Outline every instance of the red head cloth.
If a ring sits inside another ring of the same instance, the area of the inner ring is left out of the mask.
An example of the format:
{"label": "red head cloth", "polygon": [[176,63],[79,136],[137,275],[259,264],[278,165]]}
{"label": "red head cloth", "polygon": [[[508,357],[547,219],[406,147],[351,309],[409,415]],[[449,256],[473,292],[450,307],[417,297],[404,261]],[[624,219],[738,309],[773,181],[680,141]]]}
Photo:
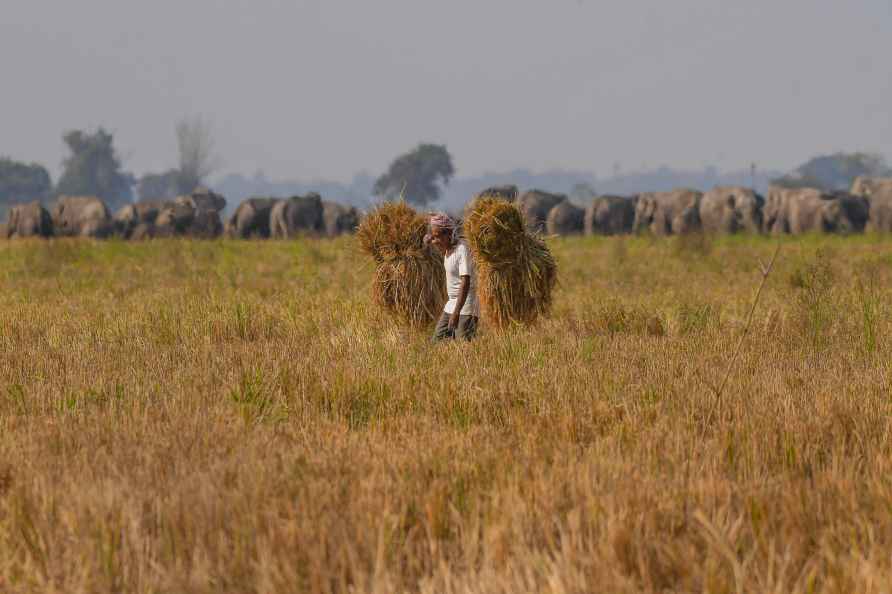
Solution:
{"label": "red head cloth", "polygon": [[456,221],[447,214],[442,212],[435,213],[431,213],[430,216],[429,223],[432,228],[437,227],[449,229],[454,229],[457,225]]}
{"label": "red head cloth", "polygon": [[[458,224],[456,220],[455,220],[447,214],[442,212],[429,213],[429,225],[431,229],[435,228],[441,228],[449,230],[451,232],[453,244],[457,240]],[[432,237],[430,233],[424,236],[424,243],[427,244],[431,241]]]}

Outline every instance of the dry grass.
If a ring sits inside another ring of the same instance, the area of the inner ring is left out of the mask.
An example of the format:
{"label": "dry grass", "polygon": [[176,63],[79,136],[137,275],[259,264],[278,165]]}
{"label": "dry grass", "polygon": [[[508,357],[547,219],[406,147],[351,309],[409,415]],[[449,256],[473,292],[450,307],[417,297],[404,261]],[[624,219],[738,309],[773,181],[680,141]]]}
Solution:
{"label": "dry grass", "polygon": [[531,324],[550,312],[553,292],[557,278],[556,264],[549,250],[541,238],[527,231],[523,215],[516,204],[497,197],[479,197],[470,205],[464,229],[477,265],[477,290],[484,319],[494,327],[502,329],[518,324]]}
{"label": "dry grass", "polygon": [[372,285],[372,294],[375,302],[400,320],[416,328],[424,327],[439,317],[446,302],[446,284],[442,258],[422,243],[428,228],[427,220],[404,202],[385,202],[364,218],[357,230],[357,237],[362,250],[373,258],[375,265],[375,273]]}
{"label": "dry grass", "polygon": [[686,592],[884,592],[892,579],[892,446],[890,436],[892,240],[869,237],[789,239],[765,287],[760,306],[712,422],[706,423],[707,410],[739,338],[771,242],[748,238],[720,239],[698,258],[681,257],[670,243],[634,238],[557,239],[551,246],[562,272],[551,317],[533,330],[488,331],[471,344],[430,345],[427,332],[396,328],[368,298],[372,267],[358,266],[355,238],[278,243],[162,241],[138,244],[63,241],[0,243],[0,592]]}

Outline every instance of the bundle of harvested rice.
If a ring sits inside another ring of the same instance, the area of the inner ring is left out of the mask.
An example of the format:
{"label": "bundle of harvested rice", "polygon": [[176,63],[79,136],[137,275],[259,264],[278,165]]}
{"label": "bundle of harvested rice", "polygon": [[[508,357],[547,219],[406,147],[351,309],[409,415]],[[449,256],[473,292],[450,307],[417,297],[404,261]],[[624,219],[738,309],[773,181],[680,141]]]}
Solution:
{"label": "bundle of harvested rice", "polygon": [[484,315],[489,323],[500,329],[515,323],[530,324],[549,312],[557,276],[556,264],[544,241],[537,235],[527,231],[524,218],[516,204],[497,197],[484,195],[476,199],[469,208],[464,230],[477,264],[477,291]]}
{"label": "bundle of harvested rice", "polygon": [[363,219],[357,230],[357,235],[361,248],[375,259],[376,267],[372,288],[373,296],[378,304],[410,325],[416,327],[424,327],[439,317],[446,300],[445,274],[442,257],[434,254],[423,242],[428,227],[426,218],[403,202],[388,202],[380,206]]}

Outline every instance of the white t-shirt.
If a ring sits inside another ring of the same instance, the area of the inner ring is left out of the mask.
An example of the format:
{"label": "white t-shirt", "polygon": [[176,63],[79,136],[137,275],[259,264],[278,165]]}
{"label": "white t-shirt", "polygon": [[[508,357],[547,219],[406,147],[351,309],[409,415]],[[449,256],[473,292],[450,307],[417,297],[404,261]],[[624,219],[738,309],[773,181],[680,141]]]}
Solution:
{"label": "white t-shirt", "polygon": [[470,285],[466,300],[459,315],[479,316],[479,307],[476,294],[476,283],[473,258],[466,242],[460,241],[444,259],[444,263],[446,274],[448,301],[443,309],[445,313],[452,314],[455,310],[461,286],[461,276],[468,275],[470,279]]}

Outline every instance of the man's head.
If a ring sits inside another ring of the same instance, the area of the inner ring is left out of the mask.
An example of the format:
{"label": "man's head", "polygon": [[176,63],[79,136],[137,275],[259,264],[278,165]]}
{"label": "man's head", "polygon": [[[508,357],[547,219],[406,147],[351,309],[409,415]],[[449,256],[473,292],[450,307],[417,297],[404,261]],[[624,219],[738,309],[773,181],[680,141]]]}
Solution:
{"label": "man's head", "polygon": [[426,239],[437,248],[440,252],[445,254],[456,243],[456,235],[457,225],[456,221],[444,213],[435,213],[430,216],[429,222],[430,228],[430,232]]}

